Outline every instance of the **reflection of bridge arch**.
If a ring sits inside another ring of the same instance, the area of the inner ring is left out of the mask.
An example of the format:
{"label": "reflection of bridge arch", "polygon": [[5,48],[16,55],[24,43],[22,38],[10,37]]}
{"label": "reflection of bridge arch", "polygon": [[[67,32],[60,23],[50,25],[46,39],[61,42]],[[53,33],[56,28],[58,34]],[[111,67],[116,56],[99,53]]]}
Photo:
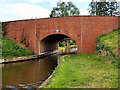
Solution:
{"label": "reflection of bridge arch", "polygon": [[62,40],[69,40],[73,39],[68,36],[64,34],[51,34],[49,35],[48,35],[41,40],[39,44],[39,54],[45,52],[53,51],[54,50],[58,49],[58,42]]}
{"label": "reflection of bridge arch", "polygon": [[118,28],[118,27],[120,24],[120,17],[116,17],[92,16],[77,16],[75,17],[67,17],[49,18],[42,19],[28,20],[21,20],[17,21],[3,22],[2,25],[2,29],[6,31],[7,32],[6,37],[7,37],[23,45],[26,49],[30,49],[36,53],[37,54],[39,54],[39,42],[48,36],[54,34],[62,34],[72,38],[72,39],[76,41],[78,48],[78,53],[94,53],[96,49],[96,37],[100,35],[109,33],[114,29]]}

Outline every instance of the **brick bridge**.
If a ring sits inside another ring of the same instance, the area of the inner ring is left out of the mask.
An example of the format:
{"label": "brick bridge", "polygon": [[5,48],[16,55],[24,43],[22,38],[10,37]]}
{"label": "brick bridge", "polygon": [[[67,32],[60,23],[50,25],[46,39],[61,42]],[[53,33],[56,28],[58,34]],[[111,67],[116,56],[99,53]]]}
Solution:
{"label": "brick bridge", "polygon": [[22,44],[26,49],[30,49],[36,53],[37,54],[38,54],[42,51],[46,51],[53,50],[57,49],[57,45],[58,41],[62,40],[62,39],[70,37],[71,38],[76,41],[78,48],[77,54],[78,53],[94,53],[96,49],[96,37],[100,35],[109,33],[114,29],[118,28],[120,19],[120,17],[112,17],[94,16],[79,16],[75,17],[67,17],[49,18],[39,19],[23,20],[15,21],[3,22],[3,29],[6,33],[6,35],[5,36],[13,40],[18,43]]}

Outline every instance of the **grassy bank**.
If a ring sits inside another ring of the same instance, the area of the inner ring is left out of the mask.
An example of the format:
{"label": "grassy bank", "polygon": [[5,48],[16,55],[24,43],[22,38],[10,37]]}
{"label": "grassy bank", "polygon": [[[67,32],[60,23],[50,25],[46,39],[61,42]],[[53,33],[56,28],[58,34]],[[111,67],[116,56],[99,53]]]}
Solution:
{"label": "grassy bank", "polygon": [[[108,51],[112,54],[111,55],[115,57],[116,56],[118,56],[118,30],[120,30],[120,28],[116,29],[112,32],[111,33],[100,36],[97,38],[97,44],[96,49],[98,50],[102,50],[105,51],[103,50]],[[119,46],[120,48],[120,45]]]}
{"label": "grassy bank", "polygon": [[2,37],[2,58],[11,58],[24,56],[35,55],[33,54],[35,53],[30,50],[26,50],[25,47],[24,49],[22,45],[18,44],[15,42],[5,37]]}
{"label": "grassy bank", "polygon": [[97,54],[75,54],[77,55],[69,56],[61,56],[59,60],[60,63],[54,72],[52,76],[45,87],[44,85],[44,88],[117,88],[118,86],[118,61],[114,58],[103,57]]}

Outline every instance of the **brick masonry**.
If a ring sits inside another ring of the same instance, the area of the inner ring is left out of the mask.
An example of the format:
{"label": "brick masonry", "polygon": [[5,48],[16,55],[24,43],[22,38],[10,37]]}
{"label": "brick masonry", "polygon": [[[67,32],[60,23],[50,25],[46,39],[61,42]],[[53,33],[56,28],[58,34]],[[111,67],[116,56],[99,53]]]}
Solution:
{"label": "brick masonry", "polygon": [[[48,37],[51,35],[55,36],[55,34],[59,36],[60,35],[64,36],[63,37],[67,36],[73,39],[77,42],[78,48],[78,53],[94,53],[96,49],[96,37],[103,34],[107,34],[120,26],[120,17],[113,17],[95,16],[78,16],[76,17],[65,17],[51,18],[37,19],[27,20],[11,21],[7,22],[3,22],[2,29],[6,30],[7,32],[6,37],[7,37],[13,40],[18,43],[22,44],[26,49],[30,49],[36,53],[37,54],[39,54],[39,48],[44,47],[42,48],[49,47],[55,49],[56,47],[54,46],[58,44],[55,43],[59,40],[59,37],[57,41],[57,37],[53,37],[56,38],[54,41],[46,40],[45,43],[41,44],[40,42],[46,37]],[[60,30],[60,32],[56,32],[56,30]],[[53,44],[53,48],[51,47]],[[48,41],[50,42],[47,42]]]}

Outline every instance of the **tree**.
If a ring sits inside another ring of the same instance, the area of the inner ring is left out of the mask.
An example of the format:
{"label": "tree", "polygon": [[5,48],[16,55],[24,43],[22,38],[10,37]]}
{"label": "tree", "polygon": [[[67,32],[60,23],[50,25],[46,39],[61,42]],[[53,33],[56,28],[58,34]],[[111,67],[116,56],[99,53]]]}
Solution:
{"label": "tree", "polygon": [[0,30],[2,27],[2,22],[0,20]]}
{"label": "tree", "polygon": [[[109,1],[107,2],[102,2],[102,0],[98,1],[100,2],[96,1],[93,0],[89,5],[89,9],[88,9],[91,15],[94,16],[113,16],[116,14],[113,12],[117,11],[118,5],[117,7],[117,2],[116,1],[114,2]],[[106,1],[107,0],[105,0],[105,1]]]}
{"label": "tree", "polygon": [[2,22],[0,20],[0,36],[2,32]]}
{"label": "tree", "polygon": [[59,2],[58,1],[57,6],[56,8],[55,6],[51,12],[50,17],[59,17],[72,16],[79,16],[80,12],[78,8],[71,2],[66,2],[68,3],[63,2]]}

